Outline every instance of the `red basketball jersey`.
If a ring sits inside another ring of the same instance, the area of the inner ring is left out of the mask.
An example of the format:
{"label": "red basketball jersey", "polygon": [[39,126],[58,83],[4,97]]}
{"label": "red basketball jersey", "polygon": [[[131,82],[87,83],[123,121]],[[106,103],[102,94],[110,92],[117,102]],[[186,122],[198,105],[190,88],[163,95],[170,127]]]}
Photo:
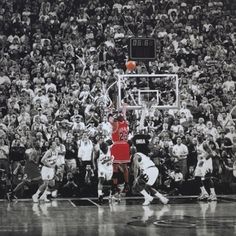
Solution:
{"label": "red basketball jersey", "polygon": [[115,142],[111,147],[111,153],[114,157],[113,163],[125,163],[130,162],[130,147],[128,143],[126,142]]}
{"label": "red basketball jersey", "polygon": [[114,142],[123,141],[127,142],[128,140],[128,131],[129,133],[128,125],[127,121],[121,121],[123,122],[118,121],[114,121],[116,122],[113,122],[112,127],[113,125],[112,141]]}

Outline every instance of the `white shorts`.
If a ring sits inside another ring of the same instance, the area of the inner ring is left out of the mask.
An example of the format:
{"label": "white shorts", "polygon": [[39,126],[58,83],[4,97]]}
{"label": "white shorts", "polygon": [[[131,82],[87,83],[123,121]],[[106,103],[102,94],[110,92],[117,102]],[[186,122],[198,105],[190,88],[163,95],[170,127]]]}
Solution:
{"label": "white shorts", "polygon": [[41,170],[42,181],[43,180],[52,180],[54,178],[55,174],[55,169],[53,168],[48,167],[44,166],[43,166]]}
{"label": "white shorts", "polygon": [[145,184],[152,186],[156,181],[158,177],[159,173],[159,171],[157,167],[153,166],[151,167],[150,167],[144,170],[143,173],[143,174],[147,174],[148,178],[148,182]]}
{"label": "white shorts", "polygon": [[108,166],[100,165],[98,167],[98,178],[101,177],[105,178],[106,181],[107,179],[107,181],[112,179],[113,173],[113,167],[112,165]]}
{"label": "white shorts", "polygon": [[199,160],[195,169],[195,176],[200,177],[206,177],[204,176],[208,173],[212,173],[213,169],[212,158],[208,158],[210,159],[201,159]]}

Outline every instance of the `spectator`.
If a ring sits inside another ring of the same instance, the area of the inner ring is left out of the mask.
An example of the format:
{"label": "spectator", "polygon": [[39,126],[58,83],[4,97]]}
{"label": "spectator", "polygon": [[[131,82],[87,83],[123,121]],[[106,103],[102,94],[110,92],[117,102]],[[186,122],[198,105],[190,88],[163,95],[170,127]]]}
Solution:
{"label": "spectator", "polygon": [[187,165],[187,157],[189,152],[187,146],[182,143],[182,140],[179,136],[177,139],[177,144],[173,146],[173,148],[172,153],[175,159],[175,165],[178,165],[182,174],[183,174],[184,178],[185,178],[186,175],[188,170]]}
{"label": "spectator", "polygon": [[9,151],[9,146],[5,144],[4,135],[1,135],[0,138],[0,164],[1,164],[0,168],[4,170],[5,170],[6,173],[9,174],[9,155],[10,149]]}
{"label": "spectator", "polygon": [[175,166],[175,169],[169,173],[170,181],[170,190],[169,195],[178,195],[180,194],[181,196],[181,190],[184,178],[183,179],[183,174],[181,173],[180,168],[179,166]]}
{"label": "spectator", "polygon": [[[78,155],[78,159],[80,164],[80,169],[81,179],[83,184],[86,183],[86,178],[85,180],[86,175],[88,172],[92,167],[92,162],[93,146],[94,146],[92,142],[89,138],[87,133],[85,131],[82,136],[82,138],[77,140]],[[90,179],[91,178],[87,179],[87,184],[90,184]]]}
{"label": "spectator", "polygon": [[207,122],[207,127],[205,131],[206,135],[209,134],[213,136],[213,140],[216,141],[216,140],[219,136],[217,129],[214,127],[213,126],[212,122],[210,121]]}

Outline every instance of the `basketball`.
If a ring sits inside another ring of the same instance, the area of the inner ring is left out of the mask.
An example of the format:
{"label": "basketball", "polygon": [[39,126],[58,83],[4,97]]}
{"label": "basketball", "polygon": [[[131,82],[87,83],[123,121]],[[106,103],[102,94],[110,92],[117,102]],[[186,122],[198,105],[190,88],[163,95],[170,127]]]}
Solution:
{"label": "basketball", "polygon": [[127,61],[126,66],[126,67],[129,71],[133,71],[136,67],[136,62],[134,61]]}

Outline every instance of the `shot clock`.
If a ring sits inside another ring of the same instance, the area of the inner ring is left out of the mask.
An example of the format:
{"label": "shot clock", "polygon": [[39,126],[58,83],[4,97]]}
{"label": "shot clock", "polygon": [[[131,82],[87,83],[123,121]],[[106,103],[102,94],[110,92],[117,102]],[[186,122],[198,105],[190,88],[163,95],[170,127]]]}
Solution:
{"label": "shot clock", "polygon": [[155,60],[156,58],[156,46],[155,39],[151,38],[142,38],[137,37],[133,38],[130,38],[128,47],[129,51],[129,59],[132,60],[136,61],[139,60]]}

